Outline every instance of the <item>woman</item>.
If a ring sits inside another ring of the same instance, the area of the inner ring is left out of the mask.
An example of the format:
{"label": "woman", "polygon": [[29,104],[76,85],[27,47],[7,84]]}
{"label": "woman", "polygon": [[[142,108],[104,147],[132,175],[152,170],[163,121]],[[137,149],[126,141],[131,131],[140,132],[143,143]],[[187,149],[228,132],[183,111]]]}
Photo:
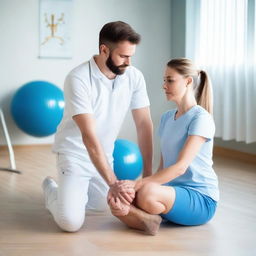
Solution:
{"label": "woman", "polygon": [[109,204],[113,214],[123,221],[129,226],[138,229],[143,230],[152,235],[156,234],[161,220],[159,214],[165,219],[174,223],[182,225],[200,225],[209,221],[214,215],[219,197],[218,182],[217,177],[212,167],[212,156],[213,142],[215,127],[212,115],[212,94],[211,85],[206,71],[198,71],[190,60],[182,58],[169,61],[165,71],[163,88],[165,92],[167,100],[175,102],[177,108],[166,112],[162,116],[159,129],[159,133],[161,145],[161,161],[157,172],[151,176],[135,181],[124,181],[120,182],[120,187],[134,187],[136,194],[134,205],[127,206],[109,196]]}

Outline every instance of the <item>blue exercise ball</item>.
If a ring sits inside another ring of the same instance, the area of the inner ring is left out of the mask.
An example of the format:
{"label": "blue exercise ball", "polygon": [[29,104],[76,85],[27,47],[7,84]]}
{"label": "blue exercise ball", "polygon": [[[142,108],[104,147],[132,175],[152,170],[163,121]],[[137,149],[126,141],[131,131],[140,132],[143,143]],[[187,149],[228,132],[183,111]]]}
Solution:
{"label": "blue exercise ball", "polygon": [[115,141],[114,152],[113,151],[114,164],[114,171],[116,175],[119,180],[129,179],[130,180],[134,180],[140,176],[142,172],[143,166],[143,160],[139,147],[134,143],[130,141],[122,139],[119,139]]}
{"label": "blue exercise ball", "polygon": [[50,135],[56,132],[57,127],[61,120],[63,115],[64,105],[64,98],[62,90],[53,84],[49,82],[43,81],[35,81],[27,83],[17,90],[13,97],[11,104],[11,110],[12,116],[15,122],[20,129],[26,133],[30,135],[38,137],[42,137]]}

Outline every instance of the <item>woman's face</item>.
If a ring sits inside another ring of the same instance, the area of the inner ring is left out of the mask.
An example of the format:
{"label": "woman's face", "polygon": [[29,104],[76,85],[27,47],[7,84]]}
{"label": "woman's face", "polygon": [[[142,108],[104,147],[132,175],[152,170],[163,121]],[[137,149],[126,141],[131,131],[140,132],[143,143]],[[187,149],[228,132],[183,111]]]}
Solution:
{"label": "woman's face", "polygon": [[187,90],[188,80],[188,78],[185,78],[174,69],[167,66],[164,75],[164,81],[163,88],[165,92],[167,100],[170,101],[176,101],[174,102],[180,101],[185,94]]}

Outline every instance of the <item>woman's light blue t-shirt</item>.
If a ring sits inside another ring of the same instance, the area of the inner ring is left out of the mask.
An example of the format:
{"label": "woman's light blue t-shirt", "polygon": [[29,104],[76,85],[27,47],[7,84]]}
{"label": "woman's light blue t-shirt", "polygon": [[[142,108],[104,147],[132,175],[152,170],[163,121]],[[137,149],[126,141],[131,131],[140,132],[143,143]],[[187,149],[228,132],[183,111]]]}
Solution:
{"label": "woman's light blue t-shirt", "polygon": [[197,105],[175,120],[175,114],[178,109],[171,110],[163,114],[160,122],[159,131],[161,147],[161,151],[163,159],[163,167],[165,168],[176,163],[178,157],[189,135],[197,135],[206,138],[206,142],[202,146],[200,150],[189,166],[184,174],[169,182],[168,184],[172,186],[181,186],[190,188],[198,191],[212,198],[214,200],[218,202],[219,198],[218,179],[212,167],[213,163],[212,161],[213,141],[215,130],[215,125],[212,117],[205,109],[198,105]]}

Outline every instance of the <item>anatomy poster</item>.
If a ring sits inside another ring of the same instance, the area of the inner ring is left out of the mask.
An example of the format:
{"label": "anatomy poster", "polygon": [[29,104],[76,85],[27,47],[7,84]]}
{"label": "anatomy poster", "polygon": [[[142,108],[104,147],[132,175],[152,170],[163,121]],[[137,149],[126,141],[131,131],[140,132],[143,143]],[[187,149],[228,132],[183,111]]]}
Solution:
{"label": "anatomy poster", "polygon": [[72,24],[72,0],[40,0],[40,31],[39,54],[39,58],[72,58],[72,44],[71,40]]}

